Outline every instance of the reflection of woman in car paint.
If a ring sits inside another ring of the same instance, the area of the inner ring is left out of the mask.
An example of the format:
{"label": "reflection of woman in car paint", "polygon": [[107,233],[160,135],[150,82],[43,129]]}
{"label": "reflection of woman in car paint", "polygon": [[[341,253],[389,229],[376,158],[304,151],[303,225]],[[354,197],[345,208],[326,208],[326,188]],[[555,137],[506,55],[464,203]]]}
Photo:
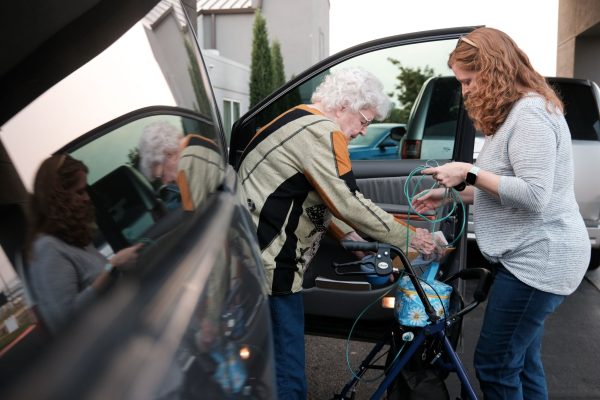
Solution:
{"label": "reflection of woman in car paint", "polygon": [[223,157],[217,144],[213,141],[203,136],[195,134],[187,134],[182,142],[182,149],[180,153],[177,175],[177,183],[181,192],[182,208],[187,211],[192,211],[198,208],[203,203],[207,196],[214,192],[221,182],[225,169],[222,161]]}
{"label": "reflection of woman in car paint", "polygon": [[36,175],[31,203],[31,217],[30,236],[27,248],[29,282],[43,320],[51,333],[56,333],[78,311],[82,309],[107,288],[111,282],[111,274],[114,269],[124,270],[132,267],[136,260],[140,244],[121,250],[108,260],[91,245],[94,222],[94,207],[87,193],[87,167],[80,161],[74,159],[67,155],[55,155],[45,160],[41,165]]}
{"label": "reflection of woman in car paint", "polygon": [[177,169],[181,144],[183,136],[182,132],[170,123],[163,121],[157,121],[144,127],[139,144],[140,169],[144,176],[151,182],[158,182],[158,186],[157,192],[159,196],[164,202],[168,209],[175,209],[181,207],[181,197],[179,189],[176,183]]}
{"label": "reflection of woman in car paint", "polygon": [[[563,104],[542,76],[534,70],[527,57],[507,34],[492,28],[479,28],[459,40],[456,49],[451,53],[448,63],[462,87],[465,107],[476,128],[485,134],[485,141],[475,164],[454,162],[423,170],[446,187],[453,187],[465,181],[470,184],[461,194],[464,201],[475,205],[475,231],[479,247],[485,257],[496,265],[496,277],[490,291],[481,333],[475,352],[475,367],[485,399],[547,399],[548,395],[541,356],[541,346],[545,320],[581,282],[589,263],[590,249],[587,232],[575,199],[571,137],[563,113]],[[440,206],[445,197],[446,188],[438,188],[416,197],[414,203],[416,210],[422,212]]]}

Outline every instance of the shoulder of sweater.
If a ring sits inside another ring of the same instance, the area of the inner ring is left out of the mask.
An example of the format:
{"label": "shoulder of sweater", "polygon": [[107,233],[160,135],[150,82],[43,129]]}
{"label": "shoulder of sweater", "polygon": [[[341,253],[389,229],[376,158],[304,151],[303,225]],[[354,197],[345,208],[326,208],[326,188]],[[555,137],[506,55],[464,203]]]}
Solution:
{"label": "shoulder of sweater", "polygon": [[33,244],[36,249],[40,249],[48,247],[65,247],[66,243],[60,239],[54,236],[46,234],[41,234],[36,237]]}
{"label": "shoulder of sweater", "polygon": [[545,98],[539,94],[534,92],[530,92],[516,101],[513,107],[514,110],[519,110],[526,109],[530,111],[536,112],[540,112],[547,115],[555,115],[560,116],[564,114],[561,111],[555,108],[553,104],[551,103]]}
{"label": "shoulder of sweater", "polygon": [[513,106],[509,115],[509,119],[513,121],[519,120],[520,116],[527,115],[534,115],[539,118],[546,119],[549,121],[555,121],[563,115],[560,111],[552,112],[553,106],[547,102],[545,98],[538,94],[534,93],[530,93],[516,101]]}
{"label": "shoulder of sweater", "polygon": [[513,109],[520,110],[525,108],[542,109],[546,110],[546,99],[542,96],[536,93],[531,92],[525,95],[519,99],[514,103]]}
{"label": "shoulder of sweater", "polygon": [[333,126],[337,127],[337,124],[333,121],[326,117],[322,115],[321,115],[311,114],[313,115],[308,115],[304,117],[301,119],[304,124],[307,120],[319,126]]}
{"label": "shoulder of sweater", "polygon": [[52,235],[46,234],[40,234],[35,240],[33,245],[35,252],[48,251],[48,249],[52,249],[58,253],[63,254],[71,254],[79,252],[77,251],[86,252],[92,252],[92,250],[88,248],[89,246],[85,248],[80,248],[69,244],[59,238]]}
{"label": "shoulder of sweater", "polygon": [[303,121],[299,121],[314,135],[320,137],[331,134],[333,132],[340,131],[339,126],[335,122],[330,120],[323,116],[317,115],[305,117],[308,119],[303,119]]}

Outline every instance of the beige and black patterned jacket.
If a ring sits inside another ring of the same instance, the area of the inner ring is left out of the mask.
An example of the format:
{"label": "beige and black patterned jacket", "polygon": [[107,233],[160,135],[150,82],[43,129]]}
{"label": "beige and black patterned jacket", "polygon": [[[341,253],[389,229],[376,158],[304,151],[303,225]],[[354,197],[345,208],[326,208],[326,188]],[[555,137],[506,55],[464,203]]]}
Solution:
{"label": "beige and black patterned jacket", "polygon": [[348,150],[348,141],[336,124],[316,110],[302,104],[286,112],[258,131],[244,152],[240,161],[239,174],[248,199],[248,204],[257,228],[257,234],[271,294],[275,295],[295,293],[301,290],[304,271],[317,250],[321,237],[331,224],[332,215],[349,225],[335,223],[332,230],[340,236],[354,230],[380,241],[384,241],[402,248],[406,248],[407,234],[412,235],[413,230],[364,197],[358,190],[352,170]]}

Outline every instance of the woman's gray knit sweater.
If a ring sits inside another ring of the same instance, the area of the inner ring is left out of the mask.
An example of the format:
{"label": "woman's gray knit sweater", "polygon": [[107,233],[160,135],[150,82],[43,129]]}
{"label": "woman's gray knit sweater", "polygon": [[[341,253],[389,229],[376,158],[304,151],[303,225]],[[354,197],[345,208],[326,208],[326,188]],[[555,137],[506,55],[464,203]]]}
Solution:
{"label": "woman's gray knit sweater", "polygon": [[494,135],[487,137],[476,163],[482,169],[500,175],[499,192],[500,200],[481,190],[475,189],[475,209],[474,218],[477,241],[482,252],[489,260],[503,264],[515,277],[530,286],[543,291],[567,296],[576,289],[586,272],[590,254],[589,238],[575,199],[571,139],[568,127],[563,114],[549,110],[543,97],[532,93],[516,102],[505,121]]}

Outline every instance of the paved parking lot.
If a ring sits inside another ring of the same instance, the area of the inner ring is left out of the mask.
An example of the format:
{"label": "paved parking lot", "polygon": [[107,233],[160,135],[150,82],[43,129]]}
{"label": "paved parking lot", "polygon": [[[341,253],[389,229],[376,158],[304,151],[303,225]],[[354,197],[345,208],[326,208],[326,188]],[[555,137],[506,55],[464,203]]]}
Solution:
{"label": "paved parking lot", "polygon": [[[555,314],[547,320],[543,346],[543,355],[551,400],[565,400],[600,399],[600,370],[597,365],[600,361],[600,269],[588,275],[575,293],[568,297]],[[350,376],[346,362],[346,344],[344,340],[310,336],[306,336],[307,358],[307,372],[309,388],[309,399],[322,400],[331,398],[334,393],[339,392]],[[477,385],[472,365],[473,350],[477,339],[484,309],[483,305],[465,317],[462,338],[458,350],[472,380]],[[351,342],[349,356],[351,364],[355,367],[370,349],[371,344]],[[368,399],[380,381],[362,383],[355,399]],[[446,382],[453,400],[458,393],[458,380],[452,374]],[[377,372],[367,378],[376,378]]]}

